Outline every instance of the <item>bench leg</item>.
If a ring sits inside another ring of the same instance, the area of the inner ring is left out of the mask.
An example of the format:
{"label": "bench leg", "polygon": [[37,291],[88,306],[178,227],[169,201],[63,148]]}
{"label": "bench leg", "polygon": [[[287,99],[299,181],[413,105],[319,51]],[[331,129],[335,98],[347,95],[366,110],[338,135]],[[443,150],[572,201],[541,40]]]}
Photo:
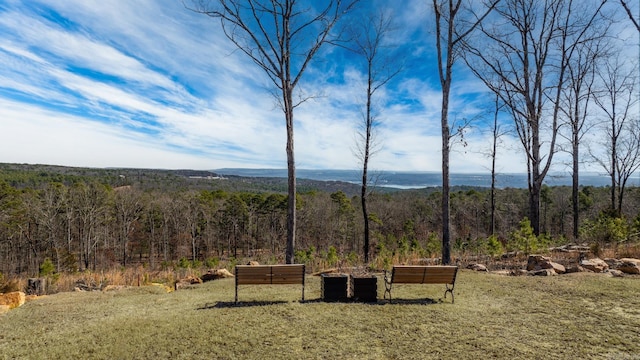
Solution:
{"label": "bench leg", "polygon": [[238,280],[237,282],[238,276],[238,271],[236,267],[235,272],[235,302],[237,305],[238,299]]}
{"label": "bench leg", "polygon": [[387,299],[387,295],[390,302],[391,302],[391,290],[392,284],[391,280],[388,275],[388,272],[385,270],[384,278],[385,292],[383,296],[383,299]]}
{"label": "bench leg", "polygon": [[305,283],[306,265],[303,264],[302,269],[302,302],[304,302],[304,299]]}
{"label": "bench leg", "polygon": [[454,291],[453,285],[450,289],[447,283],[446,285],[445,283],[446,289],[444,296],[445,300],[447,297],[447,293],[450,293],[451,295],[452,301],[452,305],[454,302],[454,294],[453,289]]}

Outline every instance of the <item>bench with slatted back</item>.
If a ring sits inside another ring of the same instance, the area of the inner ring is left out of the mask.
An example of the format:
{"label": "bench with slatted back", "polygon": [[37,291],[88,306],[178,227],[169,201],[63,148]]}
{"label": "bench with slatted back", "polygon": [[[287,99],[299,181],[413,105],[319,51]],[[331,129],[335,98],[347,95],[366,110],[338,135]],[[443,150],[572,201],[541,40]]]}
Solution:
{"label": "bench with slatted back", "polygon": [[305,264],[288,264],[286,265],[236,265],[235,270],[235,302],[238,303],[238,285],[268,285],[291,284],[302,284],[302,301],[304,301],[305,269]]}
{"label": "bench with slatted back", "polygon": [[446,299],[447,293],[451,293],[452,303],[454,302],[454,288],[458,267],[456,266],[422,266],[400,265],[394,265],[389,277],[389,272],[385,272],[385,289],[384,299],[388,298],[391,302],[391,288],[394,283],[415,284],[445,284],[446,288],[444,298]]}

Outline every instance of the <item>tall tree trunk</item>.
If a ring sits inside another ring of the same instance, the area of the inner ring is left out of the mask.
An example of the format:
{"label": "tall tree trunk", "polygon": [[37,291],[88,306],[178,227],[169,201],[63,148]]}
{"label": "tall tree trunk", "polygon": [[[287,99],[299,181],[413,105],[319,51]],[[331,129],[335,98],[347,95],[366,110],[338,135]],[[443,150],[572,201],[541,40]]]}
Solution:
{"label": "tall tree trunk", "polygon": [[363,246],[364,258],[365,263],[369,263],[370,240],[368,211],[367,206],[367,193],[368,171],[368,164],[370,151],[372,124],[371,105],[371,100],[373,92],[372,85],[373,76],[372,73],[372,62],[369,60],[368,67],[367,100],[366,109],[365,144],[363,164],[362,184],[361,191],[361,199],[364,227],[364,242]]}
{"label": "tall tree trunk", "polygon": [[293,115],[292,92],[291,86],[288,83],[283,86],[284,90],[286,126],[287,128],[287,143],[286,147],[288,171],[288,200],[287,225],[286,264],[294,264],[295,241],[296,225],[296,181],[295,168],[294,145],[294,132]]}
{"label": "tall tree trunk", "polygon": [[443,91],[442,122],[442,264],[450,264],[451,260],[450,233],[450,197],[449,174],[449,153],[450,147],[449,140],[448,109],[448,85],[447,88],[447,92]]}
{"label": "tall tree trunk", "polygon": [[499,106],[499,98],[500,97],[496,96],[496,107],[494,115],[493,134],[493,141],[491,155],[492,162],[491,169],[491,181],[490,204],[491,208],[490,219],[490,234],[493,235],[495,234],[495,218],[496,206],[495,202],[496,188],[496,165],[497,149],[497,145],[499,134],[498,122]]}
{"label": "tall tree trunk", "polygon": [[573,135],[572,148],[572,162],[573,167],[572,172],[572,197],[573,219],[573,237],[576,241],[579,237],[579,135],[578,131],[574,131]]}

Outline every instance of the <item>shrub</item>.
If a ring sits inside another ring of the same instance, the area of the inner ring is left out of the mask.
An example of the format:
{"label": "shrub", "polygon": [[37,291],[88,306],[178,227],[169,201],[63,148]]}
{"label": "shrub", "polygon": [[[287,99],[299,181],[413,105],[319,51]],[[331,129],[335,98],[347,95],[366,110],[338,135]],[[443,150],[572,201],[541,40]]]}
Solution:
{"label": "shrub", "polygon": [[190,268],[192,264],[191,263],[186,257],[181,257],[183,258],[180,258],[178,263],[178,267],[184,269]]}
{"label": "shrub", "polygon": [[433,232],[429,234],[427,242],[424,250],[429,257],[432,257],[441,253],[442,249],[442,244],[440,240],[439,235]]}
{"label": "shrub", "polygon": [[55,266],[51,260],[52,259],[46,258],[45,258],[39,268],[39,275],[42,277],[53,275],[55,271]]}
{"label": "shrub", "polygon": [[215,257],[211,258],[209,258],[205,260],[205,266],[208,268],[214,268],[218,267],[220,261],[219,258]]}
{"label": "shrub", "polygon": [[525,217],[519,224],[519,229],[514,231],[510,235],[510,244],[513,249],[516,250],[525,252],[525,254],[529,254],[536,251],[538,248],[538,239],[535,235],[531,226],[530,220]]}
{"label": "shrub", "polygon": [[346,261],[347,260],[348,263],[352,265],[356,265],[358,262],[359,258],[356,252],[352,251],[347,255]]}
{"label": "shrub", "polygon": [[310,246],[307,250],[296,250],[294,253],[294,257],[296,262],[299,263],[304,263],[306,264],[314,260],[315,256],[315,252],[316,250],[314,246]]}
{"label": "shrub", "polygon": [[502,244],[499,240],[496,235],[492,235],[487,238],[486,248],[488,253],[488,254],[495,257],[503,253],[503,248]]}
{"label": "shrub", "polygon": [[326,258],[327,263],[331,266],[334,266],[338,263],[338,259],[337,250],[334,246],[330,246],[327,253]]}
{"label": "shrub", "polygon": [[628,239],[630,231],[629,227],[624,217],[616,216],[609,214],[605,212],[601,212],[595,220],[584,222],[581,228],[581,232],[584,239],[592,242],[611,243],[618,243],[626,241]]}

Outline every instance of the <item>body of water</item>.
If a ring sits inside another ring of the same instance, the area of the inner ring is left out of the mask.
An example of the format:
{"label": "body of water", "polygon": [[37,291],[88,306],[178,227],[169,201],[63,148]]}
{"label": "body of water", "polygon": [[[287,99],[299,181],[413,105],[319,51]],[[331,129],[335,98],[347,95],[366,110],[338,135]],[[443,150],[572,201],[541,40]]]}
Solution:
{"label": "body of water", "polygon": [[[442,185],[441,173],[433,172],[410,172],[374,171],[370,177],[371,183],[377,186],[382,186],[406,189],[415,188],[436,187]],[[361,180],[361,172],[356,170],[317,170],[297,169],[296,174],[299,179],[308,179],[324,181],[341,181],[359,184]],[[234,175],[246,177],[287,177],[287,169],[232,169],[226,168],[213,171],[221,175]],[[491,187],[491,177],[489,173],[483,174],[473,174],[451,173],[450,178],[450,185]],[[527,188],[527,174],[496,174],[496,186],[500,188]],[[610,185],[610,177],[592,173],[580,174],[580,185],[605,186]],[[548,174],[544,182],[550,186],[571,186],[571,176],[567,174]],[[629,180],[628,186],[638,186],[639,180],[636,176]]]}

